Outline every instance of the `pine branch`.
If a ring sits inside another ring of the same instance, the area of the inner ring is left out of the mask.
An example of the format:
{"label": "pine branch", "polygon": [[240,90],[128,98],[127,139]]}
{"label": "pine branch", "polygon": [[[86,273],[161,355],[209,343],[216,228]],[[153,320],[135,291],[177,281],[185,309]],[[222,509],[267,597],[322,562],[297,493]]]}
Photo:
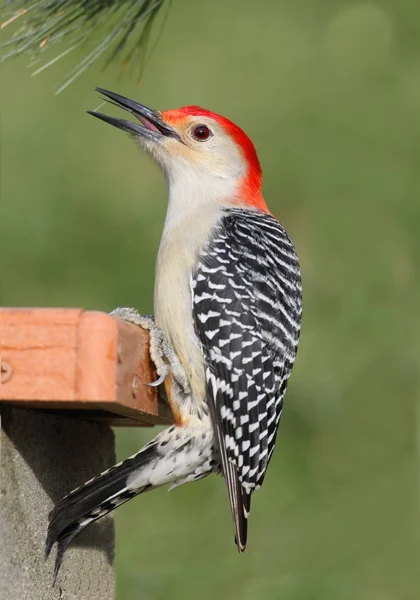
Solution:
{"label": "pine branch", "polygon": [[106,65],[123,54],[124,66],[136,62],[140,74],[144,61],[147,44],[153,22],[164,3],[169,4],[169,0],[37,0],[4,0],[3,5],[3,14],[6,18],[0,27],[15,26],[15,30],[11,38],[2,45],[2,61],[24,54],[31,54],[31,66],[39,64],[51,48],[59,48],[58,52],[35,70],[32,75],[40,73],[83,44],[88,45],[93,37],[97,40],[96,45],[68,74],[56,93],[60,93],[102,55],[109,50]]}

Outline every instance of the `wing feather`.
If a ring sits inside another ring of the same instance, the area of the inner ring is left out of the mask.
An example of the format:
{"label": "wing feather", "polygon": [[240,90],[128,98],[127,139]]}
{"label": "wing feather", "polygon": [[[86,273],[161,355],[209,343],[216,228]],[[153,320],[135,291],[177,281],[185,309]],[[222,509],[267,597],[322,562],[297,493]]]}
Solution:
{"label": "wing feather", "polygon": [[293,246],[282,226],[270,215],[238,209],[229,209],[216,228],[206,249],[199,255],[193,279],[193,310],[196,332],[201,342],[205,356],[208,401],[216,435],[216,441],[228,490],[238,548],[241,552],[246,548],[247,520],[252,492],[262,484],[273,450],[282,409],[283,399],[297,349],[301,317],[301,289],[299,265]]}

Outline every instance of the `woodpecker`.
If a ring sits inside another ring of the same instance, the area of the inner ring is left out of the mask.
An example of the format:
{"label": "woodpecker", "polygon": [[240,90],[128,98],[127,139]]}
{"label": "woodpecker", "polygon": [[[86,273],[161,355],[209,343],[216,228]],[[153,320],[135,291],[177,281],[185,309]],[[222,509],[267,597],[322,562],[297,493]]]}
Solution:
{"label": "woodpecker", "polygon": [[145,317],[130,308],[119,308],[110,314],[150,330],[150,356],[155,363],[159,377],[156,385],[163,381],[175,423],[160,433],[135,455],[114,466],[67,495],[51,512],[46,545],[47,556],[57,542],[56,577],[66,548],[71,540],[88,525],[140,493],[169,484],[170,489],[205,477],[212,473],[223,475],[226,482],[238,550],[244,552],[247,539],[247,525],[252,493],[262,485],[274,448],[287,385],[297,352],[302,312],[302,292],[299,263],[294,247],[284,228],[270,212],[262,196],[262,173],[255,148],[248,136],[233,122],[208,110],[193,106],[159,112],[115,93],[96,87],[106,101],[130,112],[138,121],[116,118],[93,110],[90,114],[128,133],[162,168],[169,187],[169,202],[157,259],[154,300],[155,317]]}

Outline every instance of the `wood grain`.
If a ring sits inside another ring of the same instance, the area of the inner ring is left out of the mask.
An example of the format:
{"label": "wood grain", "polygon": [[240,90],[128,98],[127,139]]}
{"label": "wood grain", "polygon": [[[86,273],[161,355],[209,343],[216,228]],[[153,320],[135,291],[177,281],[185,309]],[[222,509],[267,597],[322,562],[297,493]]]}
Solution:
{"label": "wood grain", "polygon": [[115,425],[149,425],[171,422],[170,408],[160,400],[155,389],[146,385],[157,378],[155,369],[149,358],[147,332],[133,325],[115,319],[106,313],[79,309],[27,308],[1,308],[0,313],[0,354],[2,369],[2,380],[0,384],[0,401],[10,404],[55,411],[69,411],[74,415],[85,418],[104,419]]}

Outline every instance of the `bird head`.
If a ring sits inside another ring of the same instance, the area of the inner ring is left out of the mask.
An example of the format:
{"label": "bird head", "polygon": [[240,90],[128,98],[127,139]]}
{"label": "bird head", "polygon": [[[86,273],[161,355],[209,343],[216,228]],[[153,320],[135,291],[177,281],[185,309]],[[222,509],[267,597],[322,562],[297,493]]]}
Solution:
{"label": "bird head", "polygon": [[129,112],[136,118],[137,122],[110,116],[94,111],[88,113],[130,134],[161,167],[171,188],[177,189],[179,194],[194,195],[196,203],[201,199],[207,202],[211,201],[250,205],[263,210],[267,209],[261,193],[262,177],[261,168],[254,145],[247,135],[231,121],[215,113],[197,106],[189,106],[173,110],[159,111],[151,109],[137,102],[101,88],[95,88],[104,96],[107,101]]}

